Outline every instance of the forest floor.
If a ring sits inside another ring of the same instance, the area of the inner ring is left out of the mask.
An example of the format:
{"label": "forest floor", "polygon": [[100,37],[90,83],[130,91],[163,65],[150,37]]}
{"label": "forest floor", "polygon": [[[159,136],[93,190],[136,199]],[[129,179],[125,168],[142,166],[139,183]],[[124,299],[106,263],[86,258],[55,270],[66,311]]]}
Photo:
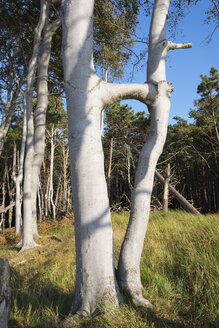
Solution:
{"label": "forest floor", "polygon": [[[141,276],[144,289],[144,296],[151,301],[154,306],[153,310],[147,310],[133,307],[126,295],[127,304],[115,309],[108,307],[104,314],[73,322],[71,327],[128,327],[132,328],[145,327],[171,327],[176,328],[185,327],[219,327],[218,299],[219,291],[219,273],[218,269],[219,251],[219,215],[196,216],[180,211],[172,211],[168,212],[155,212],[151,214],[141,262]],[[0,258],[8,257],[11,268],[11,285],[12,305],[9,323],[9,328],[26,328],[37,327],[42,328],[61,327],[60,321],[67,315],[70,309],[74,292],[75,270],[75,254],[73,221],[72,216],[59,221],[55,220],[47,221],[39,224],[39,231],[42,238],[38,241],[42,246],[18,254],[19,248],[14,245],[19,238],[14,238],[14,229],[6,229],[5,234],[0,233]],[[128,212],[119,214],[112,214],[116,263],[128,220]]]}

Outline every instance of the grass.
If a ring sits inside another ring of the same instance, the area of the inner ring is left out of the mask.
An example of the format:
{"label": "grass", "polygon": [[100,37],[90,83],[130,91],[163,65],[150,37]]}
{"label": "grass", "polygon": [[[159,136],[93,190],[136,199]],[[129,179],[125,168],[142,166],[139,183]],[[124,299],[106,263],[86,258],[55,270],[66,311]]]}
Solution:
{"label": "grass", "polygon": [[[70,327],[177,327],[219,327],[218,302],[219,286],[218,273],[219,253],[218,240],[219,224],[218,215],[197,216],[178,211],[171,211],[167,213],[154,211],[151,215],[142,256],[141,271],[141,276],[144,289],[144,296],[154,304],[154,310],[134,309],[130,303],[115,309],[108,307],[104,314],[79,321],[73,321]],[[19,328],[40,327],[38,328],[60,327],[59,322],[68,314],[72,301],[74,291],[75,269],[75,254],[73,220],[65,219],[41,224],[39,229],[42,236],[41,247],[19,254],[17,248],[13,246],[15,240],[12,230],[8,230],[4,236],[0,234],[0,257],[8,257],[11,267],[11,282],[12,306],[9,323],[9,327]],[[116,261],[118,260],[119,252],[128,220],[128,213],[112,214]]]}

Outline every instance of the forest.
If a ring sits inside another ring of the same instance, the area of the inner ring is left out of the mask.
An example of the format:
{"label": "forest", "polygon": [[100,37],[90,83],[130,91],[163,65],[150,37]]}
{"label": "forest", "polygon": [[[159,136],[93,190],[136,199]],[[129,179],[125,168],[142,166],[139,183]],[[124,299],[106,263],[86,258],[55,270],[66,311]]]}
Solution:
{"label": "forest", "polygon": [[[59,327],[60,320],[66,318],[62,327],[130,327],[155,327],[189,327],[196,326],[217,327],[216,302],[213,296],[218,287],[214,282],[217,273],[213,264],[216,260],[219,202],[219,71],[212,66],[207,75],[201,71],[193,108],[185,108],[189,120],[176,115],[172,124],[168,123],[173,86],[167,81],[165,69],[169,50],[184,51],[192,47],[192,43],[177,43],[169,41],[179,21],[184,19],[186,9],[199,5],[199,0],[157,0],[153,1],[133,0],[92,0],[89,4],[84,0],[23,0],[18,2],[0,0],[0,69],[0,248],[0,258],[8,258],[11,272],[11,301],[4,289],[4,280],[0,285],[0,307],[6,298],[5,318],[0,316],[0,325],[6,328],[10,309],[9,327]],[[139,67],[147,61],[146,83],[123,83],[126,69]],[[219,1],[209,0],[206,4],[205,24],[213,24],[212,39],[218,26],[219,12]],[[206,243],[206,252],[212,256],[206,259],[204,253],[188,254],[187,263],[180,262],[186,243],[198,251],[203,239]],[[141,12],[150,22],[149,38],[137,35]],[[123,103],[124,99],[135,99],[147,106],[141,111]],[[64,258],[68,268],[63,274],[63,286],[56,268],[64,266]],[[177,297],[185,299],[185,306],[177,307]],[[30,281],[39,275],[39,290]],[[170,300],[169,304],[161,304],[166,292]],[[211,297],[204,299],[202,307],[199,303],[206,291]],[[136,43],[141,43],[145,49],[137,53]],[[119,304],[123,306],[112,315],[113,306]],[[53,261],[49,242],[57,253]],[[164,261],[170,261],[172,268],[165,268]],[[188,236],[183,228],[190,222]],[[36,295],[31,298],[25,285]],[[200,278],[205,288],[195,284]],[[22,264],[33,260],[33,267]],[[0,263],[4,265],[8,277],[7,261]],[[197,262],[203,270],[193,269]],[[145,239],[149,216],[151,222]],[[145,253],[155,254],[147,260]],[[193,240],[194,230],[199,237]],[[180,246],[176,251],[177,238]],[[44,281],[43,270],[48,279]],[[162,252],[157,252],[158,243]],[[22,288],[28,294],[22,295]],[[95,318],[83,319],[90,315]],[[151,309],[155,303],[155,313]],[[55,276],[49,275],[51,269]],[[42,304],[37,301],[41,296]]]}

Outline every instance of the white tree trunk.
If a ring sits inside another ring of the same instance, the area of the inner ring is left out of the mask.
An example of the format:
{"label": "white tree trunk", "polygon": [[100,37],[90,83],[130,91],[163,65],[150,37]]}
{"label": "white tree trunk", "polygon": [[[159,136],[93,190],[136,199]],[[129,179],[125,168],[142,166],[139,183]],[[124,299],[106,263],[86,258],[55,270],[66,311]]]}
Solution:
{"label": "white tree trunk", "polygon": [[55,132],[54,134],[54,129],[52,126],[51,137],[51,151],[50,168],[50,178],[49,195],[49,203],[52,205],[49,207],[52,207],[52,215],[54,220],[56,216],[56,212],[55,205],[53,199],[53,177],[54,159],[54,149],[55,147],[54,142],[54,138]]}
{"label": "white tree trunk", "polygon": [[105,178],[103,152],[101,139],[102,111],[104,107],[120,99],[135,98],[146,103],[151,103],[156,95],[156,89],[153,84],[133,85],[115,85],[104,82],[95,74],[93,63],[93,11],[94,1],[80,0],[62,0],[63,51],[63,59],[65,86],[68,113],[70,158],[74,207],[76,247],[76,282],[74,303],[71,312],[80,315],[91,314],[95,312],[98,302],[110,299],[112,303],[118,304],[120,299],[115,276],[113,253],[113,245],[112,230],[106,182]]}
{"label": "white tree trunk", "polygon": [[24,114],[23,123],[22,140],[21,144],[20,157],[18,163],[19,163],[18,172],[15,183],[16,187],[15,210],[15,234],[19,234],[20,233],[21,225],[21,216],[22,218],[21,211],[21,185],[23,178],[24,155],[25,153],[26,135],[27,131],[26,122],[26,101],[24,96],[23,106],[24,106],[23,116]]}
{"label": "white tree trunk", "polygon": [[118,272],[119,284],[129,292],[135,304],[150,307],[152,306],[150,302],[143,298],[142,293],[142,286],[140,276],[140,262],[147,225],[149,217],[151,196],[156,165],[163,148],[166,138],[170,105],[170,94],[172,90],[171,85],[166,82],[166,77],[165,68],[167,51],[171,49],[191,47],[191,44],[174,44],[166,40],[166,22],[170,0],[156,0],[154,6],[149,39],[149,48],[147,72],[147,81],[157,86],[158,93],[153,103],[148,107],[151,114],[151,123],[149,135],[147,140],[141,151],[137,170],[135,178],[135,184],[132,196],[132,205],[129,223],[119,259]]}
{"label": "white tree trunk", "polygon": [[49,18],[47,13],[43,35],[39,52],[37,67],[37,104],[36,109],[34,114],[35,118],[34,133],[34,153],[32,173],[32,221],[33,231],[34,237],[39,237],[37,227],[37,210],[36,206],[37,200],[37,192],[39,185],[39,178],[40,170],[44,156],[45,144],[46,115],[48,104],[48,70],[50,57],[51,53],[51,49],[52,39],[55,32],[61,24],[60,18],[53,22],[49,24]]}
{"label": "white tree trunk", "polygon": [[23,196],[23,222],[22,243],[22,247],[21,251],[24,251],[26,249],[34,247],[37,245],[34,240],[33,224],[32,215],[32,169],[34,153],[34,133],[33,110],[32,98],[33,94],[33,87],[37,62],[42,31],[45,23],[46,17],[48,10],[48,6],[47,1],[41,0],[41,5],[40,16],[38,24],[35,30],[34,43],[33,52],[32,56],[28,65],[27,82],[26,100],[27,112],[27,129],[26,150],[26,154],[24,164],[24,173]]}
{"label": "white tree trunk", "polygon": [[113,263],[113,241],[108,196],[104,172],[103,155],[101,140],[101,112],[103,104],[98,93],[101,80],[96,76],[92,62],[93,42],[93,27],[92,23],[93,7],[93,0],[76,0],[74,1],[63,1],[63,58],[65,85],[67,100],[69,127],[70,161],[72,180],[72,186],[74,206],[76,245],[76,282],[74,303],[71,312],[80,315],[92,314],[96,309],[98,301],[111,299],[113,303],[118,304],[118,292],[115,282],[115,275]]}
{"label": "white tree trunk", "polygon": [[16,106],[17,100],[20,90],[20,85],[18,82],[14,91],[13,89],[13,74],[12,73],[7,92],[7,99],[5,103],[1,97],[1,105],[4,109],[1,119],[0,128],[0,156],[2,152],[2,151],[6,138],[8,130],[10,126],[12,117],[13,117],[15,108]]}

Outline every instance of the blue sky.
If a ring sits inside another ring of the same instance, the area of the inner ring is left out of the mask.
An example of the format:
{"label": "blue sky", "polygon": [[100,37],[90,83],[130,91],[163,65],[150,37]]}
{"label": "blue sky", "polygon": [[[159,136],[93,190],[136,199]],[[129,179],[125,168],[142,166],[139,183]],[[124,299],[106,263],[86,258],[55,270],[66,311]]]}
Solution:
{"label": "blue sky", "polygon": [[[207,44],[206,39],[214,29],[215,25],[208,25],[204,23],[206,6],[211,0],[201,0],[198,5],[188,10],[184,18],[178,23],[176,33],[175,42],[192,42],[193,46],[191,49],[182,49],[169,52],[167,60],[167,80],[173,84],[174,90],[171,97],[171,107],[169,123],[174,124],[175,120],[171,119],[175,116],[180,116],[190,122],[192,122],[188,117],[189,110],[194,108],[193,101],[198,98],[197,92],[197,87],[201,80],[199,75],[203,74],[208,75],[211,67],[219,68],[219,27],[216,31],[211,42]],[[147,36],[149,28],[149,17],[145,18],[143,14],[140,15],[140,25],[137,31],[141,34]],[[146,64],[144,67],[136,72],[133,77],[132,82],[140,83],[144,83],[146,79]],[[126,100],[121,103],[128,103],[133,109],[137,111],[146,109],[142,103],[132,100],[128,101]]]}

